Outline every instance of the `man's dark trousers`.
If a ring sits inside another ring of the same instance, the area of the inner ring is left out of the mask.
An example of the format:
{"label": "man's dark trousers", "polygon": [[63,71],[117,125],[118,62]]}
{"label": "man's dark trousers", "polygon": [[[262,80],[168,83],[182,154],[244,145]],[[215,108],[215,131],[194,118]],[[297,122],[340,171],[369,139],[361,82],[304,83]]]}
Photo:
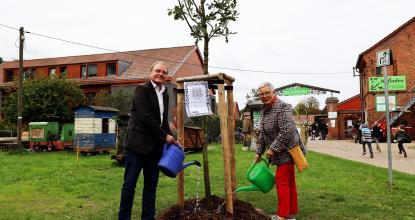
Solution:
{"label": "man's dark trousers", "polygon": [[121,194],[121,198],[119,212],[119,220],[127,220],[131,219],[131,212],[133,204],[136,185],[140,173],[143,169],[144,177],[144,185],[142,199],[142,211],[141,218],[144,220],[154,220],[155,210],[156,188],[157,187],[159,175],[159,171],[157,165],[160,158],[152,154],[148,155],[138,154],[131,151],[127,151],[125,155],[125,164],[124,183],[122,187]]}

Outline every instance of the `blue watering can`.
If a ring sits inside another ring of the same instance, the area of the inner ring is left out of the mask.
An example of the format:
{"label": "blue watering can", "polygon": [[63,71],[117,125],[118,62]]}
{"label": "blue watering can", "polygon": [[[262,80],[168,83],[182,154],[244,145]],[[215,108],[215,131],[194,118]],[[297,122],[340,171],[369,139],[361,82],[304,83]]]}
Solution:
{"label": "blue watering can", "polygon": [[196,165],[200,167],[201,165],[199,161],[195,160],[191,162],[185,163],[187,164],[182,164],[185,156],[182,147],[178,144],[169,144],[168,146],[167,142],[163,147],[163,151],[162,156],[158,164],[158,166],[159,170],[167,176],[173,178],[175,178],[182,170],[191,165]]}

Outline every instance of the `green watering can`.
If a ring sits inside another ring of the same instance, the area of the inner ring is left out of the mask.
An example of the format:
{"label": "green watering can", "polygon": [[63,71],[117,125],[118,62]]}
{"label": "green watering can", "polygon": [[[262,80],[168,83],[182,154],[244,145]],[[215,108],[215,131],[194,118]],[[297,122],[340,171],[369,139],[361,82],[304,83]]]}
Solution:
{"label": "green watering can", "polygon": [[236,192],[245,191],[263,191],[261,192],[266,193],[268,192],[274,187],[275,183],[275,178],[273,173],[269,168],[269,164],[265,159],[261,158],[261,160],[256,163],[252,164],[250,168],[248,170],[246,175],[247,179],[254,185],[240,187],[236,189]]}

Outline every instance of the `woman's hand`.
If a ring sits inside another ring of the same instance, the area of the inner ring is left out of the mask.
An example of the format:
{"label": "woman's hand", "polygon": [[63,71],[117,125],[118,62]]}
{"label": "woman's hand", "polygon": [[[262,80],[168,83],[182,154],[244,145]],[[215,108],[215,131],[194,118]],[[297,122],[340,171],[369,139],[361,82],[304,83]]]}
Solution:
{"label": "woman's hand", "polygon": [[256,152],[253,162],[256,163],[260,160],[261,156],[258,152],[257,154]]}
{"label": "woman's hand", "polygon": [[274,156],[274,152],[273,149],[269,148],[266,152],[266,156],[269,160],[270,159]]}

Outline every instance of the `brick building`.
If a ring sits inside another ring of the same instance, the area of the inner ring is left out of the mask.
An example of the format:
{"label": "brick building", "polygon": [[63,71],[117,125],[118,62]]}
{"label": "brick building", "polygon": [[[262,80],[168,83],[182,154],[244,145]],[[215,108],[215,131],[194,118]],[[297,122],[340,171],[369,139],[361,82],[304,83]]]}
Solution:
{"label": "brick building", "polygon": [[[173,95],[173,90],[176,78],[203,74],[203,59],[197,46],[188,46],[164,48],[152,49],[100,54],[74,56],[27,60],[23,62],[25,80],[41,76],[58,77],[73,80],[79,83],[88,100],[88,104],[92,104],[97,93],[102,90],[112,92],[120,90],[133,90],[137,84],[147,81],[150,67],[155,61],[160,60],[164,61],[167,65],[169,70],[169,78],[171,82],[167,87],[171,97],[170,104],[175,103],[175,95]],[[1,94],[2,88],[9,87],[15,87],[14,80],[18,79],[19,73],[19,61],[10,61],[0,64],[0,101],[5,94]]]}
{"label": "brick building", "polygon": [[327,108],[329,112],[337,112],[337,114],[334,123],[334,127],[331,123],[333,119],[328,119],[328,139],[345,139],[352,138],[348,135],[347,131],[351,129],[361,116],[360,105],[361,105],[360,96],[361,95],[357,95],[350,98],[339,103],[338,99],[335,97],[331,97],[327,98],[326,103]]}
{"label": "brick building", "polygon": [[[388,92],[390,96],[395,97],[397,110],[391,113],[391,122],[392,126],[403,124],[413,128],[415,124],[415,48],[415,17],[414,17],[365,51],[360,54],[357,60],[356,69],[359,72],[360,82],[361,108],[363,120],[370,125],[377,121],[381,123],[381,128],[386,128],[385,111],[377,111],[376,106],[376,101],[383,95],[383,91],[368,91],[373,89],[369,88],[369,77],[383,77],[383,70],[376,65],[376,56],[377,52],[388,49],[391,51],[391,65],[387,66],[388,77],[393,76],[399,76],[406,79],[406,88],[398,90],[392,90]],[[411,134],[414,135],[414,129],[409,129]]]}

